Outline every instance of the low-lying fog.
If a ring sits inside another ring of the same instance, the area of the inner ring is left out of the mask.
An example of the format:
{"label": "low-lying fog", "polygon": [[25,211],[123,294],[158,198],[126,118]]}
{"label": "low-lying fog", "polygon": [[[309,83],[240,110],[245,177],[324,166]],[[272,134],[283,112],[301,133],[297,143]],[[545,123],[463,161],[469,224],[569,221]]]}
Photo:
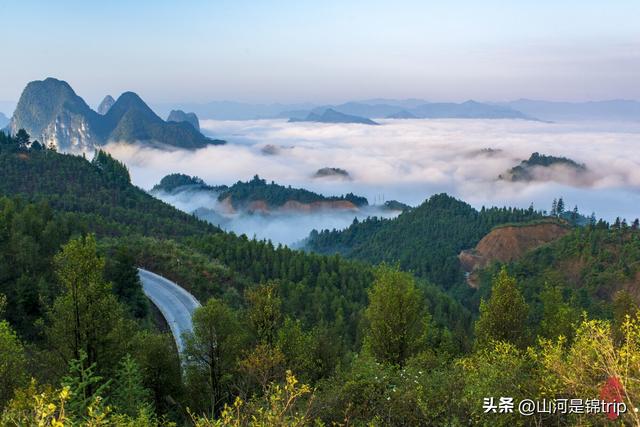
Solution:
{"label": "low-lying fog", "polygon": [[[367,197],[371,204],[393,199],[415,206],[434,193],[446,192],[462,199],[477,207],[493,205],[527,207],[532,203],[537,209],[549,209],[553,198],[562,196],[567,207],[578,206],[581,212],[611,220],[617,216],[633,219],[640,216],[640,123],[549,123],[515,120],[453,120],[381,120],[382,126],[346,124],[288,123],[284,120],[230,121],[202,120],[201,125],[205,133],[227,140],[229,144],[193,151],[164,151],[127,145],[110,145],[109,151],[129,166],[134,184],[148,190],[166,174],[178,172],[198,176],[213,185],[246,181],[256,174],[270,181],[304,188],[328,195],[338,195],[350,192]],[[354,213],[243,217],[227,222],[228,229],[285,243],[297,241],[314,228],[343,228],[353,220]],[[544,174],[546,181],[523,183],[498,180],[498,176],[528,157],[532,152],[567,157],[586,165],[589,171],[588,179],[577,179],[568,171],[559,170]],[[352,179],[313,178],[314,173],[322,167],[335,167],[347,170]],[[198,196],[191,200],[167,200],[183,210],[192,211],[206,204]]]}
{"label": "low-lying fog", "polygon": [[209,221],[227,230],[253,237],[270,239],[274,242],[286,244],[290,246],[300,242],[307,237],[312,229],[322,229],[345,228],[349,226],[355,217],[363,219],[369,216],[374,216],[390,218],[396,216],[399,212],[390,211],[374,206],[365,207],[356,212],[348,210],[321,211],[308,213],[274,212],[267,215],[263,214],[241,212],[234,214],[221,213],[226,209],[220,207],[220,203],[217,199],[217,193],[201,191],[185,191],[174,194],[170,194],[162,192],[154,193],[154,196],[159,198],[186,212],[191,212],[195,210],[198,217]]}

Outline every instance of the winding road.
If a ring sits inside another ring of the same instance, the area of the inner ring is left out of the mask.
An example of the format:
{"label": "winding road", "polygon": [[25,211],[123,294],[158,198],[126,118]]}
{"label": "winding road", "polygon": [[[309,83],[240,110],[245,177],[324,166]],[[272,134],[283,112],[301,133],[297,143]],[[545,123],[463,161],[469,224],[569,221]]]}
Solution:
{"label": "winding road", "polygon": [[147,296],[161,312],[168,324],[174,337],[178,351],[181,355],[184,350],[183,334],[193,332],[192,315],[196,308],[201,306],[194,296],[175,283],[167,279],[152,272],[139,268],[138,271],[144,292]]}

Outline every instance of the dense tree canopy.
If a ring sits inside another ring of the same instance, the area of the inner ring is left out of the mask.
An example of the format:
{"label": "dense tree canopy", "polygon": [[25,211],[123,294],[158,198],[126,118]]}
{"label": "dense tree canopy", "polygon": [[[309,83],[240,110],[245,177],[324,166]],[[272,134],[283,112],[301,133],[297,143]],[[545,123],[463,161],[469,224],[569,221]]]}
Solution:
{"label": "dense tree canopy", "polygon": [[[183,425],[212,426],[281,425],[551,425],[606,425],[614,414],[622,424],[638,424],[637,413],[561,414],[539,413],[530,417],[486,411],[485,398],[597,399],[635,404],[639,398],[640,320],[636,289],[640,260],[640,232],[636,223],[593,221],[505,266],[497,263],[479,272],[480,286],[466,302],[483,301],[468,309],[428,278],[445,287],[462,286],[454,255],[499,223],[528,221],[541,215],[533,211],[498,208],[478,210],[443,194],[393,220],[370,219],[341,232],[325,232],[312,236],[319,249],[346,253],[360,261],[296,250],[223,232],[156,200],[130,184],[127,169],[103,152],[90,161],[35,147],[27,135],[11,138],[0,133],[0,194],[0,425]],[[173,341],[158,313],[143,297],[135,269],[141,265],[177,281],[206,304],[194,314],[194,334],[186,337],[187,349],[182,366]],[[386,260],[393,266],[371,266]]]}
{"label": "dense tree canopy", "polygon": [[463,282],[463,275],[457,257],[461,250],[471,248],[496,225],[514,222],[526,222],[542,216],[532,209],[494,208],[475,210],[469,205],[445,194],[439,194],[433,196],[419,206],[403,213],[395,219],[370,218],[362,222],[356,221],[346,230],[328,230],[312,232],[307,243],[308,249],[322,253],[340,253],[348,257],[375,263],[386,262],[393,264],[398,262],[402,268],[445,288],[449,288]]}

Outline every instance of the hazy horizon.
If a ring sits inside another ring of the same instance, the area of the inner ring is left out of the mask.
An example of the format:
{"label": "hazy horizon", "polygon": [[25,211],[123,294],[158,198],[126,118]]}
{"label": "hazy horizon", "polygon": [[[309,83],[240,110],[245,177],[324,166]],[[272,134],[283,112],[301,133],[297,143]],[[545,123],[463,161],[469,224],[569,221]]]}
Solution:
{"label": "hazy horizon", "polygon": [[640,16],[640,2],[621,1],[614,4],[589,1],[503,3],[496,1],[478,3],[466,0],[434,5],[412,0],[399,1],[391,5],[383,1],[353,2],[328,1],[317,4],[283,1],[276,4],[251,1],[190,2],[177,7],[171,2],[84,2],[72,0],[60,3],[37,1],[0,4],[5,35],[20,34],[19,43],[6,43],[3,50],[6,61],[0,81],[0,100],[16,101],[26,82],[52,75],[70,82],[78,94],[94,107],[107,93],[116,96],[127,90],[133,90],[153,105],[230,99],[250,103],[328,103],[373,98],[418,98],[434,101],[507,101],[521,98],[571,102],[617,99],[640,99],[637,76],[640,65],[640,28],[635,17]]}
{"label": "hazy horizon", "polygon": [[[586,100],[573,100],[532,98],[518,97],[504,100],[463,98],[454,100],[450,99],[426,99],[419,97],[396,98],[371,96],[366,98],[352,99],[339,99],[331,101],[321,102],[308,101],[290,102],[276,100],[260,102],[238,99],[212,99],[200,102],[185,100],[181,100],[173,102],[154,102],[142,96],[143,100],[160,116],[166,115],[168,110],[197,105],[203,106],[216,103],[230,103],[250,105],[255,106],[286,105],[306,104],[310,106],[337,105],[353,102],[358,103],[365,103],[391,101],[401,102],[406,101],[423,101],[427,103],[460,103],[468,101],[473,101],[490,104],[495,103],[504,103],[524,100],[538,102],[569,103],[575,104],[622,101],[640,102],[640,98],[636,99],[628,98],[609,98]],[[75,89],[73,83],[59,77],[49,76],[35,80],[43,80],[50,77],[65,81],[70,84],[78,96],[84,99],[91,109],[96,110],[103,99],[108,95],[116,99],[123,93],[129,91],[137,93],[135,89],[128,89],[120,93],[107,93],[95,102],[90,101]],[[0,113],[4,113],[7,117],[11,117],[19,100],[19,96],[16,100],[0,100]],[[30,82],[25,82],[23,88]]]}
{"label": "hazy horizon", "polygon": [[[475,206],[510,206],[526,208],[532,203],[536,209],[549,210],[553,199],[563,197],[569,210],[575,205],[586,215],[593,213],[612,222],[617,216],[632,220],[638,216],[640,176],[635,147],[640,143],[640,123],[613,124],[593,123],[550,123],[516,120],[425,119],[421,120],[382,120],[383,126],[366,126],[350,124],[290,123],[285,120],[226,121],[205,120],[200,123],[204,130],[228,140],[230,144],[193,151],[180,150],[163,151],[141,145],[111,144],[106,149],[128,165],[134,184],[148,190],[170,172],[199,176],[211,185],[232,184],[239,180],[246,181],[256,174],[269,181],[306,189],[330,196],[351,192],[368,198],[372,202],[395,199],[415,207],[433,194],[445,192]],[[285,227],[287,222],[278,217],[268,225],[244,218],[228,223],[228,229],[274,239],[288,244],[298,240],[314,228],[332,225],[341,229],[351,224],[354,214],[338,215],[298,218],[295,232]],[[589,173],[578,179],[561,167],[548,171],[554,175],[530,182],[500,181],[497,177],[536,151],[547,155],[566,156],[587,166]],[[352,180],[313,179],[314,172],[321,167],[338,167],[349,171]],[[171,198],[164,199],[187,211],[204,206],[199,196],[177,202]],[[277,148],[265,152],[267,145]]]}

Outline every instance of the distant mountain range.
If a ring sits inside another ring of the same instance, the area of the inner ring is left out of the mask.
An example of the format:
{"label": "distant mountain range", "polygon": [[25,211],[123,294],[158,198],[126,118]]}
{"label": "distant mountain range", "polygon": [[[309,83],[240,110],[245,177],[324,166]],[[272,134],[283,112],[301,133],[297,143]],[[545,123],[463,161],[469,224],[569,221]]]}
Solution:
{"label": "distant mountain range", "polygon": [[417,118],[414,114],[406,110],[402,110],[388,115],[386,118],[393,119],[413,119]]}
{"label": "distant mountain range", "polygon": [[230,101],[214,101],[206,103],[190,103],[168,104],[160,104],[156,106],[156,110],[163,114],[169,114],[170,110],[175,109],[181,109],[184,111],[192,111],[201,118],[224,120],[248,120],[274,118],[286,118],[280,114],[286,111],[296,110],[303,111],[307,113],[318,105],[310,103],[290,104],[273,103],[275,104],[254,104]]}
{"label": "distant mountain range", "polygon": [[[194,111],[199,117],[223,120],[241,120],[286,118],[304,119],[311,111],[317,114],[329,108],[344,114],[354,115],[374,119],[444,118],[513,119],[536,119],[546,121],[601,120],[628,121],[640,121],[640,101],[614,100],[576,103],[564,102],[538,101],[523,99],[507,102],[484,102],[468,101],[461,103],[431,102],[420,99],[397,100],[393,99],[369,99],[361,101],[322,105],[312,104],[255,104],[226,101],[217,101],[204,104],[187,103],[178,106],[186,111]],[[165,108],[167,112],[176,106],[159,106],[160,111]]]}
{"label": "distant mountain range", "polygon": [[[418,99],[397,100],[389,99],[371,99],[362,101],[339,104],[315,105],[310,103],[300,104],[254,104],[226,101],[217,101],[204,104],[187,103],[178,105],[181,109],[193,111],[201,117],[222,120],[245,120],[282,118],[304,120],[311,114],[321,115],[329,109],[339,113],[372,119],[379,118],[492,118],[519,119],[536,119],[508,106],[470,101],[462,103],[431,103],[427,101]],[[167,106],[159,106],[160,110]]]}
{"label": "distant mountain range", "polygon": [[30,82],[23,91],[9,126],[11,133],[15,133],[20,129],[24,129],[35,139],[39,140],[48,146],[52,144],[62,151],[89,151],[111,142],[144,143],[162,146],[192,149],[201,148],[211,144],[221,144],[225,141],[208,139],[189,124],[180,122],[166,122],[156,115],[138,95],[132,92],[124,92],[110,108],[106,109],[106,114],[102,115],[93,110],[76,94],[68,83],[51,77],[41,81]]}
{"label": "distant mountain range", "polygon": [[533,119],[533,118],[511,108],[472,101],[467,101],[459,104],[455,103],[424,103],[412,106],[407,105],[373,104],[350,102],[333,107],[338,111],[346,114],[350,114],[376,118],[408,118],[411,116],[414,118],[464,118],[487,119]]}
{"label": "distant mountain range", "polygon": [[201,117],[223,120],[244,120],[286,118],[295,121],[319,121],[315,115],[321,116],[328,110],[346,115],[357,116],[362,119],[391,118],[405,119],[412,118],[451,118],[506,119],[537,119],[533,116],[530,116],[508,106],[470,101],[462,103],[431,103],[427,101],[416,99],[401,100],[383,99],[372,99],[364,101],[325,105],[301,104],[252,104],[226,101],[214,102],[203,104],[184,104],[179,106],[184,109],[193,111]]}
{"label": "distant mountain range", "polygon": [[589,120],[612,121],[631,121],[640,122],[640,102],[631,100],[613,100],[589,102],[580,102],[576,103],[566,102],[560,102],[540,101],[525,99],[522,99],[501,104],[497,104],[507,107],[512,108],[526,114],[542,120],[553,121],[576,121]]}
{"label": "distant mountain range", "polygon": [[191,124],[196,130],[200,131],[200,127],[198,118],[196,114],[191,112],[187,113],[181,110],[172,110],[167,118],[167,122],[185,122]]}
{"label": "distant mountain range", "polygon": [[331,108],[328,108],[321,112],[315,112],[313,111],[307,114],[306,118],[299,118],[293,117],[289,119],[289,122],[307,122],[330,123],[350,123],[355,124],[378,125],[378,123],[368,118],[355,115],[346,114],[335,110]]}

